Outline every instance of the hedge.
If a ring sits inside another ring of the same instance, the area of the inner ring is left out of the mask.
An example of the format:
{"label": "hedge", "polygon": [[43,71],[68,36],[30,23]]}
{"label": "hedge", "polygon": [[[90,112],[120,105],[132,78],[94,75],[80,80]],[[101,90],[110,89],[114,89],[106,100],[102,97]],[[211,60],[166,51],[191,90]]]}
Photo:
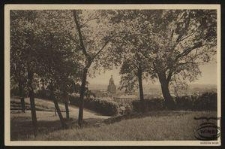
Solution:
{"label": "hedge", "polygon": [[204,110],[212,110],[216,111],[217,109],[217,93],[213,92],[206,92],[200,95],[194,95],[188,96],[176,97],[175,99],[176,103],[176,107],[177,109],[186,110],[195,110],[199,111]]}
{"label": "hedge", "polygon": [[142,103],[140,100],[136,100],[132,102],[133,110],[133,111],[137,112],[141,112],[156,111],[163,110],[164,108],[164,100],[160,98],[154,98],[152,99],[147,99],[147,100],[145,99]]}
{"label": "hedge", "polygon": [[[174,97],[175,105],[175,109],[173,110],[187,110],[200,111],[207,110],[216,111],[217,109],[217,93],[213,92],[206,92],[200,95],[192,95],[188,96]],[[143,106],[139,99],[132,102],[133,107],[133,111],[138,112],[146,111],[144,112],[150,111],[154,111],[165,110],[166,108],[165,103],[163,98],[155,98],[151,99],[145,99],[143,103]]]}
{"label": "hedge", "polygon": [[[84,101],[84,108],[86,108],[90,110],[94,111],[98,113],[101,113],[102,115],[109,116],[117,115],[118,113],[119,107],[117,103],[116,102],[102,99],[95,99],[89,98],[85,98]],[[70,103],[71,104],[77,106],[79,106],[79,97],[71,96],[69,97]]]}

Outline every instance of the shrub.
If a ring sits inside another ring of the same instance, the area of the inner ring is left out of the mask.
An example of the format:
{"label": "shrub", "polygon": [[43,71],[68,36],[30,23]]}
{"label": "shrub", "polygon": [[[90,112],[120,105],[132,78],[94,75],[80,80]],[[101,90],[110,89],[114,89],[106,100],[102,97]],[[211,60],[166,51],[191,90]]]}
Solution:
{"label": "shrub", "polygon": [[208,92],[204,93],[197,98],[199,99],[194,100],[193,107],[194,110],[217,110],[217,93],[213,92]]}
{"label": "shrub", "polygon": [[217,93],[215,92],[207,92],[200,95],[195,95],[187,96],[177,97],[175,98],[176,104],[176,109],[181,110],[213,110],[217,110]]}
{"label": "shrub", "polygon": [[[103,115],[111,116],[119,114],[118,113],[119,107],[117,103],[116,102],[102,99],[95,99],[89,98],[85,98],[84,101],[84,108],[86,108],[93,111],[100,113]],[[79,97],[71,96],[70,96],[69,100],[72,105],[79,106]]]}
{"label": "shrub", "polygon": [[175,101],[176,105],[175,103],[175,109],[180,110],[192,110],[193,108],[193,104],[192,97],[190,96],[184,96],[180,97],[175,97]]}
{"label": "shrub", "polygon": [[164,100],[160,98],[155,98],[151,99],[145,99],[143,102],[143,104],[140,100],[136,100],[132,102],[133,110],[133,111],[137,112],[141,112],[156,111],[163,110],[164,108]]}
{"label": "shrub", "polygon": [[[179,97],[174,97],[175,105],[175,110],[193,110],[198,111],[211,110],[216,111],[217,109],[217,93],[215,92],[207,92],[200,95],[183,96]],[[133,111],[138,112],[142,112],[142,111],[146,112],[151,111],[157,111],[166,109],[166,107],[164,104],[164,99],[160,98],[155,98],[151,99],[148,99],[144,100],[143,106],[139,99],[132,102]]]}

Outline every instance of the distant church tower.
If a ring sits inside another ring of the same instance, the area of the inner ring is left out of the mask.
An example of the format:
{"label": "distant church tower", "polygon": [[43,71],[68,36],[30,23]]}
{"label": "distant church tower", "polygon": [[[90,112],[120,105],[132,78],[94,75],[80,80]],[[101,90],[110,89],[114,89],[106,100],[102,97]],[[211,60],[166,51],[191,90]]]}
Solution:
{"label": "distant church tower", "polygon": [[107,90],[109,93],[114,94],[116,93],[116,87],[114,83],[113,77],[111,74],[111,77],[109,81],[109,84]]}

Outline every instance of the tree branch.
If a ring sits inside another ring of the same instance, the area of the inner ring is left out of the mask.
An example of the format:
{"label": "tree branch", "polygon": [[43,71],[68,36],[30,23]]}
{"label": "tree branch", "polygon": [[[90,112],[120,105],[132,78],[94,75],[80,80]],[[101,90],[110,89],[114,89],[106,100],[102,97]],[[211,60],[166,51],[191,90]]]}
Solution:
{"label": "tree branch", "polygon": [[199,42],[192,47],[186,49],[181,53],[176,56],[175,61],[175,62],[180,58],[186,56],[192,51],[195,49],[199,48],[203,46],[202,43],[203,42]]}
{"label": "tree branch", "polygon": [[192,32],[192,33],[180,39],[179,42],[180,42],[184,40],[193,35],[194,35],[195,32]]}
{"label": "tree branch", "polygon": [[88,59],[90,57],[87,52],[83,42],[83,37],[81,32],[81,28],[77,17],[76,10],[74,10],[73,13],[74,19],[78,33],[79,37],[80,45],[83,53]]}
{"label": "tree branch", "polygon": [[166,79],[168,82],[170,81],[173,73],[172,68],[169,72],[169,73]]}
{"label": "tree branch", "polygon": [[93,60],[102,52],[100,51],[103,51],[106,46],[110,41],[111,40],[107,40],[100,50],[92,57],[92,61]]}
{"label": "tree branch", "polygon": [[107,39],[105,43],[100,50],[92,57],[92,60],[94,60],[104,49],[113,37],[116,37],[115,34],[113,35],[112,36],[108,38],[108,41]]}
{"label": "tree branch", "polygon": [[185,34],[188,30],[189,25],[190,21],[190,14],[188,14],[188,17],[185,22],[185,27],[182,32],[182,33],[178,35],[178,37],[176,41],[179,42],[180,42],[180,41]]}

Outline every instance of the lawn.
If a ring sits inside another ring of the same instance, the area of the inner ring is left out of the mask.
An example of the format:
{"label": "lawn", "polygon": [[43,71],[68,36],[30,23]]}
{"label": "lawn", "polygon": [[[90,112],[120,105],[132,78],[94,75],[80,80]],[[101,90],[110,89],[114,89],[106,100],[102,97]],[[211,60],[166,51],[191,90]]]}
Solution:
{"label": "lawn", "polygon": [[[39,109],[47,109],[45,110],[37,110],[38,126],[38,136],[34,138],[33,134],[30,110],[27,110],[25,114],[17,110],[12,110],[10,115],[11,119],[11,141],[24,140],[29,140],[44,141],[48,140],[55,141],[83,141],[81,140],[90,141],[131,141],[166,140],[195,140],[194,134],[194,130],[204,121],[200,120],[194,120],[194,117],[200,117],[204,116],[207,117],[216,116],[216,111],[154,111],[143,114],[139,113],[133,113],[129,115],[120,116],[112,117],[102,116],[95,113],[91,111],[85,109],[84,114],[84,124],[83,128],[79,128],[77,124],[77,119],[78,111],[77,107],[70,106],[70,115],[72,119],[68,123],[70,124],[70,128],[65,130],[61,129],[61,127],[58,116],[55,115],[53,103],[49,101],[45,101],[37,98],[36,102]],[[29,104],[29,100],[25,99],[26,103]],[[61,109],[63,110],[64,106],[60,104]],[[66,112],[63,112],[64,117]]]}
{"label": "lawn", "polygon": [[117,120],[118,121],[112,121],[111,123],[107,120],[97,127],[88,127],[80,129],[76,127],[71,129],[65,130],[59,130],[46,134],[42,134],[38,136],[35,140],[47,140],[68,141],[102,141],[135,141],[139,140],[143,141],[152,140],[195,140],[194,134],[194,130],[198,127],[201,122],[194,120],[194,117],[205,116],[215,116],[217,112],[186,112],[180,111],[176,112],[176,111],[172,112],[164,111],[159,112],[153,112],[146,114],[143,116],[139,115],[135,117]]}

